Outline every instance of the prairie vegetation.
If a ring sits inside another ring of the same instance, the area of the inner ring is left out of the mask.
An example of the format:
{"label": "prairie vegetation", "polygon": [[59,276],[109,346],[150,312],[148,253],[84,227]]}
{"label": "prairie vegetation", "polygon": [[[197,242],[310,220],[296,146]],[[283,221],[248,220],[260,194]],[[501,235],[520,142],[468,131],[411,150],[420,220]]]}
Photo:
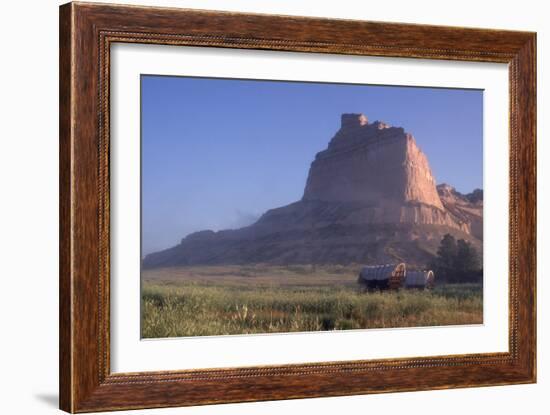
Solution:
{"label": "prairie vegetation", "polygon": [[249,266],[214,266],[171,268],[142,271],[142,338],[218,335],[381,328],[471,324],[483,323],[482,302],[482,288],[480,284],[454,284],[438,285],[431,291],[401,290],[397,292],[363,293],[356,283],[359,266],[289,266],[285,267],[253,265]]}

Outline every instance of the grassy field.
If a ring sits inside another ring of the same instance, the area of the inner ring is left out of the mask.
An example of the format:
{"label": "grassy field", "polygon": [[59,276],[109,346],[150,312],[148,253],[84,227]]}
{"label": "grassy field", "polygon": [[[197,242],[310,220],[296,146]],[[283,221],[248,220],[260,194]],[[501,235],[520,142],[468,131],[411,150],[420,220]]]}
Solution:
{"label": "grassy field", "polygon": [[437,286],[431,291],[401,290],[397,292],[363,293],[356,284],[358,266],[293,266],[283,267],[255,265],[251,266],[221,266],[187,267],[144,271],[142,275],[142,337],[146,338],[309,331],[429,326],[440,325],[479,324],[483,322],[481,285],[467,284]]}

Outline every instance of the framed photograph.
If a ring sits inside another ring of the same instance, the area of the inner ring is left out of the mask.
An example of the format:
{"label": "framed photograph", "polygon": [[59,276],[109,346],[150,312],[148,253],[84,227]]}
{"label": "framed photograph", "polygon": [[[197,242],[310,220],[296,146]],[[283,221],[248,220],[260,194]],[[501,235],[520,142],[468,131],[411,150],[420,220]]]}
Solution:
{"label": "framed photograph", "polygon": [[536,382],[536,161],[536,34],[525,32],[82,3],[70,3],[60,7],[60,407],[68,413],[528,383]]}

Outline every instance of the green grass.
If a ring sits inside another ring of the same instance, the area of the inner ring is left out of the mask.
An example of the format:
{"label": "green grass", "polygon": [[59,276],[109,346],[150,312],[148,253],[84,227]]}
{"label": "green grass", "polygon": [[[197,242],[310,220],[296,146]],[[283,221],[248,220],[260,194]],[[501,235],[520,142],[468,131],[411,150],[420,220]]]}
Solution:
{"label": "green grass", "polygon": [[362,293],[356,285],[356,267],[311,267],[234,266],[230,267],[193,267],[144,272],[142,283],[142,338],[218,335],[310,331],[468,324],[482,324],[482,290],[480,285],[468,284],[439,286],[432,291],[402,290],[398,292]]}

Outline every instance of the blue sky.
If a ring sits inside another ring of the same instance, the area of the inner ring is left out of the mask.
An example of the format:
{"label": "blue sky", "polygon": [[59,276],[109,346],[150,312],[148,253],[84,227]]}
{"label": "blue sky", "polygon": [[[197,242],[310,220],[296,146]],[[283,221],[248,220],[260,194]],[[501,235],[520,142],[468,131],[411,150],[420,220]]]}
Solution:
{"label": "blue sky", "polygon": [[317,152],[323,150],[339,127],[341,114],[349,112],[364,113],[370,121],[381,120],[410,132],[428,158],[437,183],[449,183],[465,194],[483,185],[482,91],[432,88],[381,86],[154,76],[144,75],[141,80],[142,130],[142,240],[143,254],[173,246],[184,236],[196,230],[237,228],[251,223],[266,210],[299,200],[302,196],[310,163]]}

